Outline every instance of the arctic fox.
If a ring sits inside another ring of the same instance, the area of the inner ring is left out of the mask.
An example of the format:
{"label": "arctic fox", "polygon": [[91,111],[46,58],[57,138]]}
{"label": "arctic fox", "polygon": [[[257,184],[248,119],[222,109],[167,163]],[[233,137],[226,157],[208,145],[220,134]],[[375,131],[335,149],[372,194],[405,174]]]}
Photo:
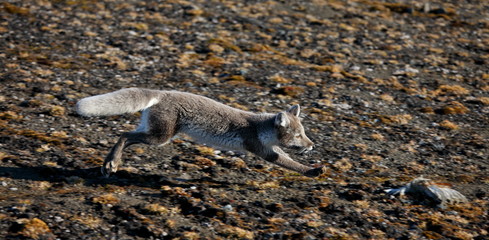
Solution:
{"label": "arctic fox", "polygon": [[241,151],[246,150],[270,162],[310,177],[318,176],[324,172],[324,167],[313,168],[297,162],[290,158],[280,147],[296,149],[302,152],[310,151],[313,147],[313,143],[306,135],[303,127],[299,118],[300,106],[296,104],[286,111],[276,114],[262,113],[258,114],[233,108],[206,97],[184,92],[174,91],[164,91],[136,88],[126,88],[114,92],[83,98],[77,103],[76,110],[81,116],[106,116],[137,112],[142,110],[142,116],[139,125],[135,131],[123,133],[106,158],[101,170],[102,174],[108,177],[111,173],[115,173],[121,163],[122,152],[128,146],[139,143],[161,145],[168,143],[171,138],[179,133],[185,133],[199,142],[213,146],[233,150]]}

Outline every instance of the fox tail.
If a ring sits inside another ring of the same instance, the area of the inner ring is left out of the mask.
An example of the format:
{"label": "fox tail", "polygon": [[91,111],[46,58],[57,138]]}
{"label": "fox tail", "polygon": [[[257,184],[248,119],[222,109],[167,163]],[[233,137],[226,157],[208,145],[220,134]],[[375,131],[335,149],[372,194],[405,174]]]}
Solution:
{"label": "fox tail", "polygon": [[113,92],[84,98],[77,102],[76,107],[77,113],[83,116],[106,116],[119,115],[127,113],[132,113],[143,110],[156,104],[161,100],[158,96],[158,91],[146,89],[134,88],[126,88]]}

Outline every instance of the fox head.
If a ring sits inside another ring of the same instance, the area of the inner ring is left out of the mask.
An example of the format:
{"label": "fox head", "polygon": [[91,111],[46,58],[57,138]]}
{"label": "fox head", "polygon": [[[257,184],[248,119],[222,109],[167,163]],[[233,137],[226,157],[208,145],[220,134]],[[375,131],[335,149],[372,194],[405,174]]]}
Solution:
{"label": "fox head", "polygon": [[300,110],[300,105],[294,105],[286,111],[278,113],[275,118],[275,127],[277,131],[277,136],[280,146],[299,150],[300,153],[304,153],[308,151],[312,150],[314,144],[306,135],[303,127],[299,118]]}

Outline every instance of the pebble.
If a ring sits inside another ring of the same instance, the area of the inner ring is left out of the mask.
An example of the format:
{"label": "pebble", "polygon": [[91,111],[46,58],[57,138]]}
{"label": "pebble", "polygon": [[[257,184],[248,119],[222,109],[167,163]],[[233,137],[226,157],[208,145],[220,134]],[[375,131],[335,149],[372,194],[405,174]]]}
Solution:
{"label": "pebble", "polygon": [[228,204],[224,206],[223,209],[224,211],[228,212],[233,211],[233,207],[229,204]]}
{"label": "pebble", "polygon": [[64,220],[64,219],[58,216],[55,216],[54,219],[54,221],[60,223],[58,222],[63,222]]}

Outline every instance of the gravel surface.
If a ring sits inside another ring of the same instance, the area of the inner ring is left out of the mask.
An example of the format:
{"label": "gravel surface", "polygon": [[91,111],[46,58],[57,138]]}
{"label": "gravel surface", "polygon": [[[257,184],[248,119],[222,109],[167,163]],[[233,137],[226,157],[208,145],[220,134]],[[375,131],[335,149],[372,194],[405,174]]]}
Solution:
{"label": "gravel surface", "polygon": [[[0,238],[5,239],[488,239],[489,205],[489,1],[415,1],[317,0],[311,1],[143,0],[8,0],[0,4]],[[103,179],[98,168],[120,133],[135,129],[141,114],[83,119],[74,110],[77,99],[129,87],[137,87],[185,91],[207,96],[237,108],[258,112],[279,112],[298,102],[303,108],[302,116],[308,135],[316,144],[314,151],[305,156],[292,155],[297,161],[314,166],[326,165],[328,172],[317,178],[307,178],[268,163],[250,154],[222,151],[197,144],[183,135],[163,147],[135,145],[125,152],[123,166],[113,177]],[[468,202],[440,207],[418,197],[392,197],[384,190],[398,188],[421,176],[450,187],[466,196]]]}

